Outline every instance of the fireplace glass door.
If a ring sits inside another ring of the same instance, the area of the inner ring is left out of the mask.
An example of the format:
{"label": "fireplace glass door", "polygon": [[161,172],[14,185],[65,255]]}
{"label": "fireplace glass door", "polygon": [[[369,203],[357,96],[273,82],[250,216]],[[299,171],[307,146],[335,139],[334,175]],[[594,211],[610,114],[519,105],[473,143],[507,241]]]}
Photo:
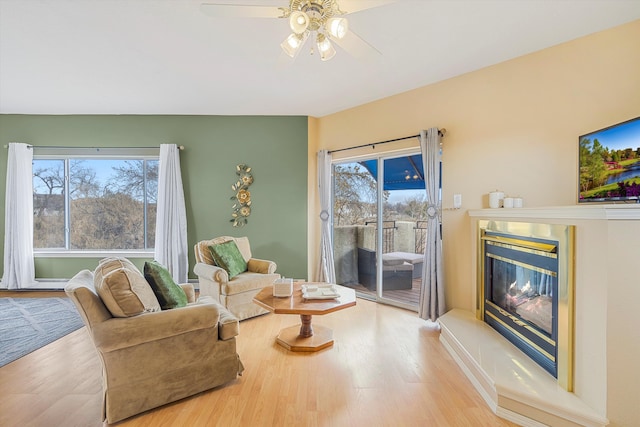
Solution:
{"label": "fireplace glass door", "polygon": [[521,265],[511,262],[490,257],[492,261],[493,278],[490,299],[493,303],[510,313],[526,321],[551,338],[553,331],[553,300],[556,277],[554,273],[537,268],[533,266]]}
{"label": "fireplace glass door", "polygon": [[557,375],[557,353],[558,273],[557,242],[520,237],[516,238],[487,233],[484,238],[485,267],[484,312],[485,321],[523,351],[554,376]]}

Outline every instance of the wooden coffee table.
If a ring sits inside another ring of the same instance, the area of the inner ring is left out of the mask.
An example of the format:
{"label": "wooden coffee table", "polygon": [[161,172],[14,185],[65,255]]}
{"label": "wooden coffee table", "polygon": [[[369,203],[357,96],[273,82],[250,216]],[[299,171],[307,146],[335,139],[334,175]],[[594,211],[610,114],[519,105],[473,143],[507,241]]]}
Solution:
{"label": "wooden coffee table", "polygon": [[329,328],[317,325],[312,327],[312,315],[323,315],[356,305],[355,290],[346,287],[335,285],[340,297],[335,299],[317,300],[303,300],[301,286],[305,284],[325,284],[323,283],[295,282],[292,297],[274,297],[272,287],[264,287],[254,298],[254,302],[264,308],[276,314],[295,314],[300,315],[302,325],[285,328],[280,331],[276,339],[279,344],[291,351],[300,352],[315,352],[333,345],[333,331]]}

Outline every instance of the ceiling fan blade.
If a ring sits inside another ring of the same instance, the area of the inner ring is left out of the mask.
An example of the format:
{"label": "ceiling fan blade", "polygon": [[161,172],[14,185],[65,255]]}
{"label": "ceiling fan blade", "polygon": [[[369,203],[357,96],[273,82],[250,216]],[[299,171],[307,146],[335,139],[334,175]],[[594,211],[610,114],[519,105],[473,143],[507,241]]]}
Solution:
{"label": "ceiling fan blade", "polygon": [[372,8],[383,6],[389,4],[395,3],[399,0],[340,0],[339,3],[341,10],[348,14],[353,13]]}
{"label": "ceiling fan blade", "polygon": [[382,53],[372,45],[359,36],[350,29],[347,33],[344,38],[339,40],[332,37],[331,40],[334,42],[349,54],[357,59],[367,61],[380,57]]}
{"label": "ceiling fan blade", "polygon": [[273,6],[245,5],[241,5],[225,3],[205,2],[200,5],[201,12],[209,16],[215,17],[234,18],[276,18],[283,17],[283,12],[279,7]]}

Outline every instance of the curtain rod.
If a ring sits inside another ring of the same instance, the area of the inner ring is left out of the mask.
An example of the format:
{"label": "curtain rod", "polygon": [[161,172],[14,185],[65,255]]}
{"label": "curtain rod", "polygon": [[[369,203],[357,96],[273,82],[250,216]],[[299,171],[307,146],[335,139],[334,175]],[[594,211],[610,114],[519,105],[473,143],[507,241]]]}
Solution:
{"label": "curtain rod", "polygon": [[[389,140],[372,143],[365,144],[357,146],[339,149],[334,150],[330,150],[329,153],[332,153],[361,148],[370,146],[374,148],[377,145],[400,141],[408,139],[416,138],[420,136],[419,134],[416,135],[408,136]],[[446,133],[446,128],[438,129],[438,132],[441,137],[444,137]]]}
{"label": "curtain rod", "polygon": [[[140,147],[142,146],[136,147],[129,146],[125,147],[87,147],[81,146],[83,147],[77,146],[37,146],[28,144],[27,147],[30,148],[42,148],[65,149],[128,149],[126,148],[135,149],[148,149],[159,148],[159,147],[152,146]],[[176,148],[183,151],[185,146],[181,145]],[[8,145],[5,144],[3,147],[8,149]]]}

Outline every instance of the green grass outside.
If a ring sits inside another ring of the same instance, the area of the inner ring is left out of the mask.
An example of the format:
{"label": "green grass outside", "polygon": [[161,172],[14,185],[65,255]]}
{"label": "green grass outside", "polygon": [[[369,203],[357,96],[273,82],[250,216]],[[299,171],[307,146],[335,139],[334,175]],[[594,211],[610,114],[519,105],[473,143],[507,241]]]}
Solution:
{"label": "green grass outside", "polygon": [[629,159],[618,162],[621,166],[626,166],[631,165],[640,161],[640,159],[636,158],[637,159]]}
{"label": "green grass outside", "polygon": [[621,167],[622,168],[608,170],[606,173],[607,176],[622,172],[626,166],[632,165],[638,162],[640,162],[640,159],[627,159],[629,160],[619,161],[618,163]]}
{"label": "green grass outside", "polygon": [[[585,192],[581,192],[580,195],[584,198],[593,198],[597,194],[601,193],[605,193],[609,191],[613,191],[618,189],[618,183],[610,184],[595,188]],[[633,178],[623,182],[631,184],[635,183],[640,184],[640,177],[637,176]],[[602,195],[597,197],[603,197]]]}

